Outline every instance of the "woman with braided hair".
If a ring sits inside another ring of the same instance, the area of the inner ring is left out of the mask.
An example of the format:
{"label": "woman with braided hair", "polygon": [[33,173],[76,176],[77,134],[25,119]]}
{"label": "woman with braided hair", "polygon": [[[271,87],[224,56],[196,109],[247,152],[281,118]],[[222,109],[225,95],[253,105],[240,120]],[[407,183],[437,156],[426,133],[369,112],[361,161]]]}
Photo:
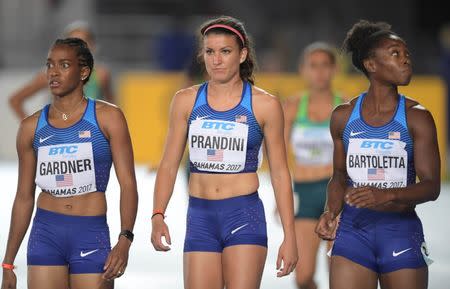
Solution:
{"label": "woman with braided hair", "polygon": [[[348,103],[338,106],[332,114],[330,127],[334,145],[333,175],[329,184],[326,209],[320,218],[316,230],[320,237],[327,240],[336,239],[331,252],[330,289],[376,289],[378,281],[383,289],[426,289],[428,282],[428,265],[430,261],[423,234],[422,224],[415,211],[416,204],[437,200],[440,192],[440,161],[435,124],[431,113],[417,102],[398,93],[398,86],[408,85],[412,75],[411,57],[406,42],[395,33],[387,23],[374,23],[363,20],[356,23],[348,33],[344,43],[344,50],[352,55],[353,65],[367,76],[370,84],[368,90]],[[341,214],[338,231],[335,233],[336,217]]]}
{"label": "woman with braided hair", "polygon": [[[57,39],[49,51],[46,66],[47,83],[53,96],[51,103],[22,121],[17,138],[17,148],[19,163],[18,187],[12,210],[10,230],[5,254],[2,265],[3,271],[2,289],[16,289],[16,281],[14,261],[30,222],[34,207],[36,184],[42,190],[37,199],[37,207],[27,247],[28,289],[59,289],[63,288],[80,289],[89,288],[110,289],[114,286],[113,279],[121,276],[126,270],[129,249],[133,238],[132,232],[137,212],[137,193],[132,146],[125,118],[120,109],[110,103],[84,98],[83,87],[89,80],[94,64],[94,59],[86,43],[78,38]],[[120,195],[121,231],[116,245],[111,249],[109,231],[106,216],[107,205],[105,193],[109,179],[111,166],[113,161],[121,190]]]}

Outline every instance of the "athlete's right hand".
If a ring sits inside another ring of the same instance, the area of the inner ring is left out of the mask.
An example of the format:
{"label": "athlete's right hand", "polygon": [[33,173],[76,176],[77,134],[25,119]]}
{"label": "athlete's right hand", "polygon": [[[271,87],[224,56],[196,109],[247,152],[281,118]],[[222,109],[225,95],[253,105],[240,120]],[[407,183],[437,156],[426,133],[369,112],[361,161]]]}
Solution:
{"label": "athlete's right hand", "polygon": [[16,289],[17,278],[13,270],[5,269],[3,269],[3,277],[1,287],[1,289]]}
{"label": "athlete's right hand", "polygon": [[336,236],[337,219],[332,212],[328,211],[325,211],[320,217],[317,225],[315,231],[319,236],[321,238],[325,240],[334,240]]}
{"label": "athlete's right hand", "polygon": [[163,244],[162,239],[163,235],[167,244],[171,245],[171,239],[168,227],[163,218],[161,215],[156,215],[152,220],[152,226],[151,241],[156,251],[169,251],[170,247]]}

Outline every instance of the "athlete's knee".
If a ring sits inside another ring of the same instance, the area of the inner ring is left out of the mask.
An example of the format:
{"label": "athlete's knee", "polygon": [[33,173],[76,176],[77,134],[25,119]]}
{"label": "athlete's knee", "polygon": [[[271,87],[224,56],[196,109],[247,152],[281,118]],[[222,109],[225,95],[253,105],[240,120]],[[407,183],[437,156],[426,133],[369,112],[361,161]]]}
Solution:
{"label": "athlete's knee", "polygon": [[298,288],[301,289],[315,289],[317,288],[316,283],[315,284],[313,277],[314,277],[314,273],[313,271],[310,271],[306,272],[297,272],[296,277],[296,283]]}
{"label": "athlete's knee", "polygon": [[317,289],[317,286],[314,280],[310,279],[311,280],[306,280],[302,282],[299,282],[299,280],[297,280],[297,288],[300,289]]}

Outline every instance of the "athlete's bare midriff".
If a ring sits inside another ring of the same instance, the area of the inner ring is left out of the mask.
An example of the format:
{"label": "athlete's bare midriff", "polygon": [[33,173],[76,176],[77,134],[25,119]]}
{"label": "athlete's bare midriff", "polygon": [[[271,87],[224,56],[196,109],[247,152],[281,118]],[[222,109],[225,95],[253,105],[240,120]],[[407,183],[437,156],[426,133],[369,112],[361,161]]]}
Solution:
{"label": "athlete's bare midriff", "polygon": [[259,185],[259,181],[256,173],[225,174],[192,173],[190,176],[189,187],[190,195],[194,197],[213,200],[220,199],[224,199],[249,194],[257,191]]}
{"label": "athlete's bare midriff", "polygon": [[54,212],[68,215],[83,216],[92,216],[105,215],[107,210],[107,206],[105,193],[101,192],[94,192],[82,195],[70,197],[55,197],[46,192],[41,192],[38,198],[37,203],[37,207],[46,210]]}

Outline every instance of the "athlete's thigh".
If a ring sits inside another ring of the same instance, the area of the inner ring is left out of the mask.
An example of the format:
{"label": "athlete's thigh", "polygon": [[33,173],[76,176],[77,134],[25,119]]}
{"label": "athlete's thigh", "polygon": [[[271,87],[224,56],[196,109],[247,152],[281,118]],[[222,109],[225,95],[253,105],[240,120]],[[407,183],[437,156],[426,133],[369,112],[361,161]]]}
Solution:
{"label": "athlete's thigh", "polygon": [[224,249],[222,257],[223,261],[223,271],[225,283],[227,289],[255,289],[259,288],[265,263],[267,252],[267,247],[256,245],[236,245],[227,247]]}
{"label": "athlete's thigh", "polygon": [[417,269],[403,269],[388,273],[382,274],[380,278],[381,289],[424,289],[428,288],[428,268],[429,267],[425,266]]}
{"label": "athlete's thigh", "polygon": [[330,289],[377,289],[378,274],[375,272],[346,258],[339,256],[331,256],[330,277]]}
{"label": "athlete's thigh", "polygon": [[28,266],[28,289],[63,289],[69,288],[69,275],[67,266],[36,266]]}
{"label": "athlete's thigh", "polygon": [[94,289],[113,289],[114,287],[114,281],[110,281],[102,279],[102,274],[71,274],[70,277],[70,289],[83,289],[87,288]]}
{"label": "athlete's thigh", "polygon": [[184,252],[184,283],[185,289],[223,289],[222,261],[222,254],[218,252],[202,252],[197,251],[193,252]]}
{"label": "athlete's thigh", "polygon": [[314,231],[317,221],[313,219],[297,219],[295,223],[295,228],[297,240],[297,245],[299,253],[299,262],[296,267],[296,272],[297,276],[302,276],[305,278],[310,278],[314,274],[316,265],[316,257],[320,243],[320,239]]}

